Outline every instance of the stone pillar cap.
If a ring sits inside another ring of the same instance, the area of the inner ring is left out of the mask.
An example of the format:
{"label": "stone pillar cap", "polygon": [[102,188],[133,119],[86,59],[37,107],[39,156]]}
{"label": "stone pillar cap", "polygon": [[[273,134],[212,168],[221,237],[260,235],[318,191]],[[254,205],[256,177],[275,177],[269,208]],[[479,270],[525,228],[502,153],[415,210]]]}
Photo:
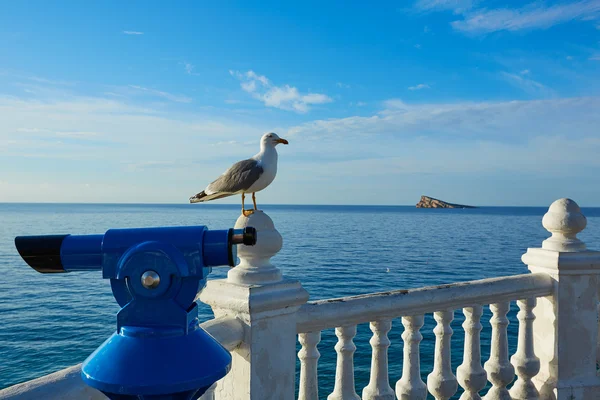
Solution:
{"label": "stone pillar cap", "polygon": [[238,249],[237,253],[240,260],[239,264],[228,272],[228,282],[245,285],[260,285],[279,282],[283,279],[281,272],[278,268],[271,264],[270,259],[278,253],[282,247],[283,240],[280,234],[276,229],[272,220],[267,214],[261,211],[256,211],[247,217],[242,214],[236,221],[235,228],[244,228],[249,226],[255,228],[257,232],[257,243],[253,246],[238,245]]}
{"label": "stone pillar cap", "polygon": [[543,227],[551,233],[551,237],[543,241],[542,245],[542,249],[567,252],[585,251],[586,245],[575,236],[587,226],[587,218],[581,213],[581,209],[575,201],[567,198],[563,198],[553,202],[544,216],[542,222]]}

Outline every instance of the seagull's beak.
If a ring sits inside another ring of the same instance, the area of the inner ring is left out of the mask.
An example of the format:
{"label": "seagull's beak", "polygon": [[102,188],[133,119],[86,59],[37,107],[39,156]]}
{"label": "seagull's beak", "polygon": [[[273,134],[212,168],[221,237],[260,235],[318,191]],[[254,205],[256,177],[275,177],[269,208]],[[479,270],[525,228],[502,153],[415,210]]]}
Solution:
{"label": "seagull's beak", "polygon": [[277,143],[288,145],[289,143],[286,139],[280,138],[281,139],[277,139],[276,142]]}

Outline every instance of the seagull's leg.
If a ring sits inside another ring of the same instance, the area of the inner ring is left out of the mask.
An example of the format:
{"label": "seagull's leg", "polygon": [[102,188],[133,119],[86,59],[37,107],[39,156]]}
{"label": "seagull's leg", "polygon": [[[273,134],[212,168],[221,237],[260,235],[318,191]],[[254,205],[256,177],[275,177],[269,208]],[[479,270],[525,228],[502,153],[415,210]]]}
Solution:
{"label": "seagull's leg", "polygon": [[252,198],[254,207],[254,210],[258,210],[257,207],[255,196],[255,195],[254,191],[252,194]]}
{"label": "seagull's leg", "polygon": [[253,211],[255,210],[245,210],[244,202],[245,198],[245,193],[242,193],[242,214],[247,217],[255,212]]}

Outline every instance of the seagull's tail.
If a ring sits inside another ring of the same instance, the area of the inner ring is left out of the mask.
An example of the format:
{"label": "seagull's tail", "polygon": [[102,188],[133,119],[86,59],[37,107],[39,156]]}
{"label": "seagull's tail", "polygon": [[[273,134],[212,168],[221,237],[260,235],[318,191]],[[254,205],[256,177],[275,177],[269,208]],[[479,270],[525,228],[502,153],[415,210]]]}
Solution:
{"label": "seagull's tail", "polygon": [[232,193],[224,193],[220,192],[208,194],[204,191],[201,192],[189,198],[190,203],[193,203],[204,202],[212,200],[230,196],[234,194]]}
{"label": "seagull's tail", "polygon": [[207,198],[206,200],[207,195],[204,190],[203,192],[198,193],[195,195],[189,198],[190,203],[195,203],[202,202],[208,200]]}

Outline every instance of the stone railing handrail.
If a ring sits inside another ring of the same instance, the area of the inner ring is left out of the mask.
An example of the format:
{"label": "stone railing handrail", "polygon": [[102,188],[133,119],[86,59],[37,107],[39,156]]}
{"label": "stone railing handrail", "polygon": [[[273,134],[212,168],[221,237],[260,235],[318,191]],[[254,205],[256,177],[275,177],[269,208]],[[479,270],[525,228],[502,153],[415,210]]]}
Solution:
{"label": "stone railing handrail", "polygon": [[[80,376],[81,363],[45,376],[0,390],[0,400],[105,400],[108,398],[100,392],[84,384]],[[204,329],[230,351],[239,346],[243,338],[243,323],[235,318],[226,317],[209,320],[200,325]]]}
{"label": "stone railing handrail", "polygon": [[354,325],[384,319],[430,313],[445,309],[457,309],[475,305],[495,303],[550,295],[553,290],[553,280],[549,275],[542,273],[535,273],[487,279],[406,290],[398,290],[354,296],[313,301],[302,306],[298,312],[297,333],[312,332],[341,326]]}

